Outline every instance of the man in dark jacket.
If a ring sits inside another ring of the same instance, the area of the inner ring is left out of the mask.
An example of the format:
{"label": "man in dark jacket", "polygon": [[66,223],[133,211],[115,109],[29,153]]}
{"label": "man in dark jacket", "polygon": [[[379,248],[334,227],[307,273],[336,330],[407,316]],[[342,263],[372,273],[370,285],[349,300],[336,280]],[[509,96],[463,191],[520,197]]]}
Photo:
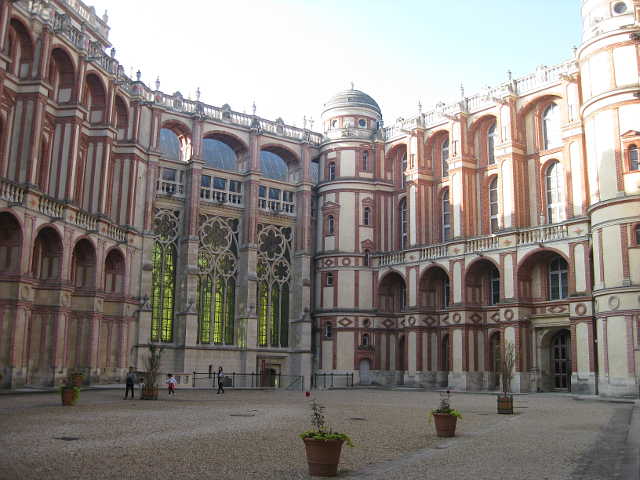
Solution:
{"label": "man in dark jacket", "polygon": [[131,400],[135,399],[134,398],[134,394],[135,374],[133,368],[134,367],[129,367],[129,371],[126,378],[126,385],[125,396],[123,399],[127,400],[129,391],[131,392]]}

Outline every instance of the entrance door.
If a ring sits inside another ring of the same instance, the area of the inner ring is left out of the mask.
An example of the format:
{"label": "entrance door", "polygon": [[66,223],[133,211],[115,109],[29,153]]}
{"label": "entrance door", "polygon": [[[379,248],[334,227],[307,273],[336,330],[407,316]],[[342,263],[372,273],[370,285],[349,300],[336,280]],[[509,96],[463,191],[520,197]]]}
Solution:
{"label": "entrance door", "polygon": [[360,385],[371,385],[371,380],[369,375],[370,365],[370,361],[367,359],[362,359],[359,364],[359,369]]}
{"label": "entrance door", "polygon": [[570,350],[570,334],[566,331],[562,331],[553,338],[552,345],[552,364],[554,379],[554,389],[570,390],[570,377],[571,373]]}

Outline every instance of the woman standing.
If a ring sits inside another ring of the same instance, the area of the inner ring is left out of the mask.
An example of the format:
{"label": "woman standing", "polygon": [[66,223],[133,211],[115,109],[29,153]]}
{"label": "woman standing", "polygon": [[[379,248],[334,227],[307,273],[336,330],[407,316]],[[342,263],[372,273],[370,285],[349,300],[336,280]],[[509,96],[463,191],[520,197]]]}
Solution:
{"label": "woman standing", "polygon": [[225,377],[222,366],[220,366],[217,374],[218,388],[217,394],[221,394],[220,393],[224,394],[224,381]]}

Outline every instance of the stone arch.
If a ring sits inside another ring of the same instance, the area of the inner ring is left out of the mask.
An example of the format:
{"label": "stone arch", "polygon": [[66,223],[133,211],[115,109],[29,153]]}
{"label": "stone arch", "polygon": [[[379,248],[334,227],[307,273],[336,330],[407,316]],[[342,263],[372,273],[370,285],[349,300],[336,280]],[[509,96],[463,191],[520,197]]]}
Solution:
{"label": "stone arch", "polygon": [[56,46],[52,51],[49,62],[48,80],[52,87],[50,95],[54,101],[61,104],[70,102],[74,99],[75,81],[75,74],[76,68],[71,55],[65,47],[61,46]]}
{"label": "stone arch", "polygon": [[534,136],[533,140],[534,150],[538,151],[542,149],[542,128],[541,121],[542,113],[548,105],[555,102],[559,105],[561,100],[565,100],[561,96],[554,94],[543,94],[533,98],[521,107],[517,114],[516,118],[517,126],[516,130],[519,142],[526,144],[526,117],[532,112],[534,116],[533,119],[534,123],[533,125],[534,131],[532,132]]}
{"label": "stone arch", "polygon": [[103,81],[95,72],[88,72],[85,78],[85,88],[83,102],[89,111],[88,118],[89,123],[93,125],[97,125],[105,123],[107,115],[106,94],[107,91]]}
{"label": "stone arch", "polygon": [[495,132],[497,135],[498,129],[498,117],[493,114],[485,114],[473,121],[469,128],[468,143],[469,150],[476,159],[476,164],[479,166],[486,166],[490,164],[489,153],[488,136],[489,130],[492,125],[495,125]]}
{"label": "stone arch", "polygon": [[42,282],[56,282],[61,280],[63,254],[64,252],[62,238],[56,227],[46,224],[39,229],[35,238],[31,263],[31,274],[33,278]]}
{"label": "stone arch", "polygon": [[277,143],[270,143],[260,146],[260,169],[264,177],[289,182],[298,182],[301,178],[301,164],[299,156],[290,147]]}
{"label": "stone arch", "polygon": [[517,275],[516,296],[529,301],[547,301],[549,298],[548,268],[551,262],[556,258],[560,258],[565,262],[567,269],[567,295],[574,289],[573,282],[569,283],[569,280],[574,278],[573,267],[568,257],[561,251],[557,249],[548,247],[538,248],[528,253],[518,262],[517,269]]}
{"label": "stone arch", "polygon": [[247,170],[248,162],[248,154],[249,150],[247,144],[238,136],[225,131],[213,130],[204,134],[202,138],[201,154],[201,158],[208,167],[226,170],[237,171],[243,171]]}
{"label": "stone arch", "polygon": [[402,180],[404,177],[404,172],[402,166],[407,160],[408,144],[405,142],[398,142],[391,147],[385,156],[385,167],[383,175],[386,179],[390,180],[397,185],[403,185]]}
{"label": "stone arch", "polygon": [[108,294],[124,294],[124,280],[126,271],[125,256],[119,247],[113,247],[107,251],[105,258],[103,287],[105,292]]}
{"label": "stone arch", "polygon": [[[501,271],[500,266],[493,258],[484,256],[475,259],[468,265],[464,272],[463,281],[465,295],[464,298],[465,303],[469,305],[494,305],[498,303],[501,297]],[[497,282],[494,276],[497,275]]]}
{"label": "stone arch", "polygon": [[121,141],[126,139],[128,135],[129,123],[129,108],[127,103],[121,95],[116,95],[115,100],[115,125],[117,132],[117,139]]}
{"label": "stone arch", "polygon": [[7,70],[21,79],[25,79],[29,77],[33,66],[35,41],[29,30],[20,19],[14,17],[10,19],[6,48],[11,60]]}
{"label": "stone arch", "polygon": [[173,119],[162,122],[157,141],[158,149],[166,159],[186,162],[191,158],[192,150],[192,139],[191,130],[182,122]]}
{"label": "stone arch", "polygon": [[[543,391],[571,391],[571,384],[572,362],[574,361],[572,353],[571,342],[576,340],[571,337],[571,332],[568,326],[556,326],[540,329],[537,348],[538,348],[538,356],[540,363],[539,367],[538,390]],[[564,336],[565,342],[559,341],[561,336]]]}
{"label": "stone arch", "polygon": [[[427,169],[432,167],[434,174],[442,176],[443,171],[442,166],[442,149],[444,141],[449,141],[451,135],[449,129],[438,129],[425,140],[425,151]],[[451,152],[449,143],[449,158]]]}
{"label": "stone arch", "polygon": [[71,282],[75,289],[80,290],[94,290],[96,286],[96,268],[97,264],[96,255],[96,250],[94,244],[86,237],[81,237],[76,242],[72,252],[71,271]]}
{"label": "stone arch", "polygon": [[430,307],[436,309],[446,308],[450,302],[450,286],[451,284],[449,272],[441,265],[437,264],[432,264],[423,270],[420,276],[418,287],[418,303],[420,307]]}
{"label": "stone arch", "polygon": [[377,296],[378,308],[382,311],[396,313],[403,311],[406,306],[406,282],[404,277],[397,270],[391,269],[384,274],[378,283]]}
{"label": "stone arch", "polygon": [[23,238],[22,227],[17,217],[11,213],[6,211],[0,211],[0,274],[16,274],[20,272],[20,264],[23,242]]}

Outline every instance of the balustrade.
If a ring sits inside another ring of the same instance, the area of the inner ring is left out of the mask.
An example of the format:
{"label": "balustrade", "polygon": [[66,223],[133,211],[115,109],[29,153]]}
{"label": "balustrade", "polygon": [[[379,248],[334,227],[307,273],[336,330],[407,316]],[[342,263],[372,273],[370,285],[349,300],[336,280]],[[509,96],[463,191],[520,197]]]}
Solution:
{"label": "balustrade", "polygon": [[23,188],[4,179],[0,179],[0,199],[5,200],[11,203],[16,204],[22,204],[24,197],[25,191]]}
{"label": "balustrade", "polygon": [[42,196],[41,196],[39,200],[38,207],[39,211],[45,215],[54,218],[62,218],[64,210],[64,204],[60,203],[55,200]]}
{"label": "balustrade", "polygon": [[290,215],[294,215],[295,213],[294,192],[272,187],[267,187],[261,184],[259,187],[258,207],[262,210]]}
{"label": "balustrade", "polygon": [[517,235],[517,244],[520,245],[535,243],[539,243],[547,241],[552,241],[565,239],[569,236],[568,225],[551,225],[549,226],[545,226],[519,231]]}
{"label": "balustrade", "polygon": [[90,231],[97,231],[97,222],[98,224],[97,218],[93,216],[88,213],[81,211],[77,211],[75,216],[74,223],[78,226],[86,229]]}
{"label": "balustrade", "polygon": [[474,253],[474,252],[490,250],[499,248],[499,242],[498,237],[494,236],[486,237],[470,239],[465,242],[465,252],[468,253]]}

